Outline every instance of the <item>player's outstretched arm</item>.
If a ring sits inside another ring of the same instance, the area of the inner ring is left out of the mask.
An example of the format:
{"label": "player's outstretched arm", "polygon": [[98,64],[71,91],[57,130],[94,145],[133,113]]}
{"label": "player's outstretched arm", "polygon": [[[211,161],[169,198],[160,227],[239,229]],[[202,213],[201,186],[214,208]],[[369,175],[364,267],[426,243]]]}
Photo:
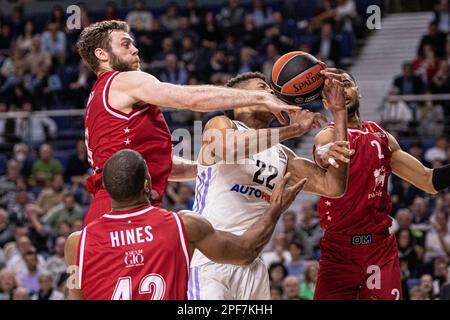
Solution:
{"label": "player's outstretched arm", "polygon": [[273,113],[281,123],[285,123],[281,112],[284,111],[294,110],[298,107],[289,105],[280,100],[270,93],[259,90],[247,90],[208,85],[176,85],[160,81],[150,74],[139,71],[132,71],[119,74],[114,81],[116,89],[120,92],[126,92],[136,103],[141,101],[151,104],[181,109],[185,109],[200,112],[208,112],[226,110],[249,106],[259,106]]}
{"label": "player's outstretched arm", "polygon": [[281,142],[297,136],[301,136],[314,127],[321,127],[320,120],[326,121],[326,119],[321,113],[313,113],[309,111],[300,109],[290,113],[291,120],[294,114],[302,120],[297,122],[292,121],[289,125],[278,128],[251,129],[246,131],[241,131],[237,130],[233,122],[225,116],[217,116],[208,121],[203,134],[202,149],[200,153],[199,162],[203,165],[212,165],[220,160],[235,161],[248,158],[255,154],[262,152]]}
{"label": "player's outstretched arm", "polygon": [[390,134],[388,134],[389,144],[392,151],[391,161],[391,165],[393,173],[412,184],[418,188],[430,194],[435,194],[444,189],[450,187],[450,165],[443,166],[438,168],[432,169],[426,167],[414,157],[402,150],[395,138]]}
{"label": "player's outstretched arm", "polygon": [[249,264],[253,262],[270,239],[276,224],[282,212],[287,209],[301,190],[306,182],[306,178],[292,187],[285,187],[289,177],[288,173],[276,186],[272,194],[271,200],[271,204],[260,219],[251,226],[245,233],[240,236],[235,235],[231,233],[215,230],[211,224],[205,219],[197,214],[188,213],[182,214],[190,249],[191,255],[195,249],[199,250],[210,259],[219,263],[227,263],[241,265]]}
{"label": "player's outstretched arm", "polygon": [[176,156],[172,156],[172,169],[168,179],[175,182],[191,181],[196,179],[197,173],[197,162],[186,159]]}
{"label": "player's outstretched arm", "polygon": [[84,296],[81,290],[78,289],[77,282],[76,271],[78,267],[77,264],[77,259],[78,245],[80,236],[80,232],[73,232],[67,239],[65,246],[64,253],[66,264],[70,270],[70,274],[69,279],[74,279],[68,282],[73,286],[69,288],[68,300],[84,300]]}
{"label": "player's outstretched arm", "polygon": [[[331,198],[339,198],[345,194],[347,186],[347,171],[344,165],[337,168],[330,166],[328,170],[324,170],[312,161],[304,158],[298,157],[293,151],[286,147],[283,147],[288,157],[288,165],[287,169],[292,175],[290,180],[290,184],[296,183],[307,176],[308,181],[303,190],[310,193]],[[348,162],[353,152],[347,148],[348,142],[346,141],[333,142],[334,157],[340,161],[338,162]]]}

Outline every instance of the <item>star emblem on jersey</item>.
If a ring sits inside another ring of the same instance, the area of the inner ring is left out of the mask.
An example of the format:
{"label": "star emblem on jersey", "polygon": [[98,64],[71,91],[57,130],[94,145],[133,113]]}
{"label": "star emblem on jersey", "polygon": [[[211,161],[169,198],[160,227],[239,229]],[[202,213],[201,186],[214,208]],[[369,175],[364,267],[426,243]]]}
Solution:
{"label": "star emblem on jersey", "polygon": [[126,144],[124,145],[129,145],[131,142],[131,140],[127,138],[124,142]]}
{"label": "star emblem on jersey", "polygon": [[331,206],[331,202],[330,201],[326,201],[325,203],[327,206]]}
{"label": "star emblem on jersey", "polygon": [[130,131],[130,129],[128,127],[124,129],[124,133],[129,133]]}
{"label": "star emblem on jersey", "polygon": [[330,221],[332,220],[332,217],[331,216],[327,216],[327,220]]}

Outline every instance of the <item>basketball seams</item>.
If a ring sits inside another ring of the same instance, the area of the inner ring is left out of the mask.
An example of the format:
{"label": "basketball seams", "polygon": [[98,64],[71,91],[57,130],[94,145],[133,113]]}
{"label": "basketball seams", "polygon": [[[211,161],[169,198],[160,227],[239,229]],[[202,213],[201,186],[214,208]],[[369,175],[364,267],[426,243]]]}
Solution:
{"label": "basketball seams", "polygon": [[[285,66],[293,59],[303,54],[299,51],[296,51],[289,54],[292,54],[292,58],[291,56],[285,63],[284,62],[281,68],[279,68],[277,77],[276,78],[275,83],[278,87],[278,81],[281,73]],[[272,77],[273,79],[273,74]]]}

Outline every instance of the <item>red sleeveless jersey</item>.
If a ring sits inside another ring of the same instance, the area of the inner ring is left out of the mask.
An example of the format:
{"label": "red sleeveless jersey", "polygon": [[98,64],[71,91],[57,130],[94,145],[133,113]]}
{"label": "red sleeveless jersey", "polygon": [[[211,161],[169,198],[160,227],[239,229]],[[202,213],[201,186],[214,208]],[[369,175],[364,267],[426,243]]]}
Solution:
{"label": "red sleeveless jersey", "polygon": [[162,300],[186,300],[189,268],[189,254],[183,221],[177,213],[150,206],[146,206],[138,209],[121,212],[112,212],[104,215],[86,226],[82,231],[79,242],[77,259],[78,271],[78,281],[85,298],[91,300]]}
{"label": "red sleeveless jersey", "polygon": [[[362,123],[364,129],[348,128],[347,131],[351,149],[355,149],[355,154],[351,157],[347,191],[343,197],[336,199],[321,197],[317,207],[319,214],[321,227],[327,231],[346,235],[370,233],[385,233],[391,225],[391,220],[389,216],[392,206],[391,200],[387,190],[388,184],[388,178],[392,171],[390,166],[391,154],[387,134],[377,123],[366,121]],[[333,122],[327,127],[335,127]]]}
{"label": "red sleeveless jersey", "polygon": [[[105,163],[113,154],[122,149],[132,149],[141,154],[146,161],[152,180],[152,188],[158,192],[161,197],[163,195],[172,166],[172,143],[170,131],[158,106],[148,105],[133,107],[133,111],[127,114],[115,109],[114,102],[107,99],[112,80],[121,72],[115,71],[100,73],[92,89],[87,106],[85,118],[85,136],[89,162],[94,172],[93,176],[89,177],[87,181],[87,190],[94,195],[102,186],[102,169]],[[159,203],[152,203],[158,206]]]}

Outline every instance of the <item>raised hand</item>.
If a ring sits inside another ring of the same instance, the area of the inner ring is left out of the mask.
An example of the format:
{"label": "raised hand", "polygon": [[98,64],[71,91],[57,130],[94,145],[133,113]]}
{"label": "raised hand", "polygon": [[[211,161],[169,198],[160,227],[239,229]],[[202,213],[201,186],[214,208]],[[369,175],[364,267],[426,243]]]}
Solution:
{"label": "raised hand", "polygon": [[292,203],[295,199],[298,194],[303,188],[307,181],[307,177],[303,179],[292,186],[286,187],[287,182],[290,178],[291,174],[288,172],[275,186],[272,192],[271,199],[271,205],[280,208],[280,214],[286,210]]}
{"label": "raised hand", "polygon": [[336,69],[332,68],[328,68],[321,71],[321,74],[325,76],[325,82],[324,87],[322,91],[323,103],[325,108],[331,110],[333,113],[341,111],[344,112],[346,111],[345,102],[345,95],[344,88],[343,79],[342,75],[338,74]]}
{"label": "raised hand", "polygon": [[339,168],[339,164],[335,160],[339,160],[345,163],[350,163],[350,158],[355,152],[355,150],[350,150],[348,141],[335,141],[337,142],[332,142],[325,145],[317,148],[317,155],[321,164],[329,164],[336,168]]}
{"label": "raised hand", "polygon": [[290,105],[279,99],[273,94],[269,93],[267,93],[267,99],[265,99],[264,106],[269,111],[273,114],[282,125],[286,125],[286,121],[282,115],[282,111],[288,112],[292,112],[298,109],[298,106],[296,106]]}

